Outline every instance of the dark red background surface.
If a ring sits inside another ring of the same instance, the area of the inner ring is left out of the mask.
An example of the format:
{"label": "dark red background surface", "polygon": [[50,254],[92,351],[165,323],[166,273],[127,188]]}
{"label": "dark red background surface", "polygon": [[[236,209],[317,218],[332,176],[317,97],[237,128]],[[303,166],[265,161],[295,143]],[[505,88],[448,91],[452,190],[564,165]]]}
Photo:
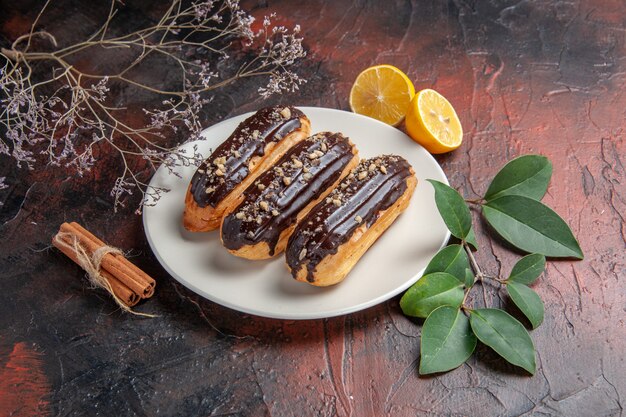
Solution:
{"label": "dark red background surface", "polygon": [[[545,201],[569,222],[586,255],[584,262],[552,261],[535,288],[546,303],[546,322],[531,334],[537,349],[538,371],[534,378],[511,366],[483,345],[463,367],[446,374],[425,378],[417,376],[420,326],[400,313],[397,297],[371,309],[339,318],[303,322],[262,319],[234,312],[200,298],[172,280],[152,257],[133,206],[114,214],[108,192],[114,178],[116,160],[106,159],[85,179],[68,178],[65,172],[46,167],[30,172],[16,169],[11,161],[1,159],[0,172],[11,186],[0,192],[0,345],[0,416],[155,415],[327,416],[516,415],[622,416],[626,393],[625,261],[626,231],[626,178],[624,173],[626,110],[626,6],[622,0],[582,1],[267,1],[243,3],[257,18],[275,11],[281,24],[301,26],[309,54],[297,69],[309,82],[298,92],[262,101],[254,92],[266,80],[254,79],[220,91],[207,112],[206,125],[275,102],[348,109],[348,93],[356,75],[371,64],[391,63],[405,70],[418,88],[435,87],[455,105],[466,131],[462,148],[438,158],[451,183],[469,197],[480,196],[499,167],[518,154],[542,153],[554,163],[554,175]],[[135,249],[135,261],[158,280],[157,294],[139,309],[160,315],[154,320],[121,314],[104,294],[87,289],[80,270],[56,251],[43,250],[63,220],[77,220],[114,245]],[[96,28],[106,12],[107,2],[62,1],[54,2],[41,25],[66,43],[77,41]],[[41,2],[0,2],[0,41],[4,47],[28,29]],[[488,272],[507,274],[518,255],[485,235],[485,225],[478,222],[478,259]],[[123,27],[134,28],[158,13],[161,3],[127,0],[122,13]],[[507,305],[506,295],[487,286],[474,297],[474,304]],[[141,96],[120,91],[120,104],[144,104]],[[81,64],[100,69],[107,64],[92,54]],[[166,75],[168,68],[153,68],[154,76]]]}

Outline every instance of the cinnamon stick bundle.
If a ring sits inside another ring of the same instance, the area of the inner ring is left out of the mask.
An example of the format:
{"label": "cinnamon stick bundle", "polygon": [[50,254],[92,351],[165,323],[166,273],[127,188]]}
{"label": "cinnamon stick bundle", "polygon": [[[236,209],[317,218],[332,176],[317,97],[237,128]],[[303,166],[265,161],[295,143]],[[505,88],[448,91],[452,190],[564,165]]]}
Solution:
{"label": "cinnamon stick bundle", "polygon": [[53,237],[52,244],[77,264],[87,271],[91,282],[96,286],[103,288],[109,292],[120,306],[126,310],[135,305],[142,299],[151,297],[154,293],[156,283],[152,278],[136,266],[127,260],[119,249],[109,246],[95,236],[76,222],[62,224],[58,233]]}

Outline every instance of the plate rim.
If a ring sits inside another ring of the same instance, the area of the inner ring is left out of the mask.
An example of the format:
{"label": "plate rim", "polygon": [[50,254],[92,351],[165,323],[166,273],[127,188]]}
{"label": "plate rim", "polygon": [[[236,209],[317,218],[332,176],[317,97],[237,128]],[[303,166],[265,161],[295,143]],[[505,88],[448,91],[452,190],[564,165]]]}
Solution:
{"label": "plate rim", "polygon": [[[402,285],[377,297],[346,308],[337,309],[332,311],[321,311],[313,314],[309,313],[304,314],[294,313],[274,314],[246,307],[236,306],[228,301],[215,297],[194,285],[177,274],[164,260],[156,249],[153,237],[150,232],[147,223],[151,207],[147,206],[142,210],[142,224],[144,232],[152,253],[160,264],[173,279],[198,295],[210,301],[237,312],[265,318],[284,320],[315,320],[343,316],[370,308],[389,300],[407,289],[421,278],[426,267],[422,268]],[[386,128],[397,129],[373,118],[344,110],[324,107],[294,105],[305,113],[312,110],[314,111],[347,113],[354,117],[365,119],[370,123],[380,124]],[[251,111],[242,114],[231,116],[203,129],[199,135],[203,136],[206,131],[216,128],[234,118],[247,118],[256,112]],[[449,180],[438,161],[416,141],[415,145],[423,150],[426,154],[435,164],[436,168],[443,178],[445,184],[449,186]],[[446,246],[451,236],[450,231],[446,229],[445,236],[440,245],[438,251]],[[161,165],[150,178],[149,185],[151,185],[160,170],[166,170]],[[181,144],[180,146],[189,146],[203,140],[199,139],[194,141]],[[406,135],[402,130],[397,130]]]}

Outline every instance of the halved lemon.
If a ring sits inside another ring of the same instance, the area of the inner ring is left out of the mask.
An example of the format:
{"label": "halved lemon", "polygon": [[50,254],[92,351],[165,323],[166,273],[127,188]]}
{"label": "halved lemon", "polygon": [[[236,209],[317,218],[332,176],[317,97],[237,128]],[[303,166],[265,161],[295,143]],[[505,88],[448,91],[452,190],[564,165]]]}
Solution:
{"label": "halved lemon", "polygon": [[368,116],[394,126],[398,125],[404,118],[408,107],[415,94],[415,88],[410,79],[399,69],[390,65],[378,65],[366,69],[357,76],[350,93],[350,106],[353,112]]}
{"label": "halved lemon", "polygon": [[448,152],[457,148],[461,145],[463,137],[463,130],[459,119],[453,107],[446,98],[434,90],[430,89],[425,89],[418,92],[412,100],[408,109],[405,122],[407,132],[411,138],[423,146],[431,153],[436,154]]}

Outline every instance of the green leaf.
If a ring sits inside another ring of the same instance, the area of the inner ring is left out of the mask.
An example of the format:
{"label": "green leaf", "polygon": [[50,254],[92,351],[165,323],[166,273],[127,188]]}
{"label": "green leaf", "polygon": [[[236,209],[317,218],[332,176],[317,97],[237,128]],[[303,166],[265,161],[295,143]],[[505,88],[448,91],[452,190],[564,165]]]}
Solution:
{"label": "green leaf", "polygon": [[508,279],[508,281],[513,281],[525,284],[532,284],[545,269],[546,261],[545,256],[536,253],[534,254],[527,255],[519,260],[514,266]]}
{"label": "green leaf", "polygon": [[441,272],[437,272],[424,276],[411,287],[407,291],[401,299],[400,304],[405,315],[416,317],[426,318],[435,308],[445,305],[456,307],[460,306],[464,297],[463,283],[449,273]]}
{"label": "green leaf", "polygon": [[533,329],[537,328],[543,322],[544,316],[544,306],[541,299],[537,293],[522,283],[512,282],[508,282],[506,286],[510,297],[515,304],[530,321]]}
{"label": "green leaf", "polygon": [[537,253],[553,257],[573,257],[583,259],[583,254],[577,241],[567,224],[553,211],[548,207],[537,201],[524,196],[508,195],[491,201],[482,206],[483,214],[490,225],[506,240],[517,248],[530,253]]}
{"label": "green leaf", "polygon": [[454,244],[443,248],[435,255],[426,268],[423,275],[427,275],[436,272],[446,272],[456,277],[459,281],[464,282],[465,276],[465,270],[469,265],[467,255],[461,245]]}
{"label": "green leaf", "polygon": [[539,200],[545,195],[552,173],[552,166],[550,162],[546,157],[538,155],[525,155],[512,160],[505,165],[496,175],[490,185],[485,195],[485,200],[490,201],[505,195],[519,195],[528,197],[532,199]]}
{"label": "green leaf", "polygon": [[475,235],[473,226],[471,227],[469,232],[466,238],[465,239],[466,243],[471,246],[474,250],[478,250],[478,246]]}
{"label": "green leaf", "polygon": [[471,217],[470,212],[463,198],[457,191],[445,184],[438,181],[429,179],[428,181],[432,184],[435,190],[435,201],[440,214],[451,233],[456,237],[460,239],[465,239],[469,234],[471,227]]}
{"label": "green leaf", "polygon": [[475,277],[471,270],[472,269],[466,268],[465,272],[465,276],[464,283],[466,288],[468,289],[472,287],[474,285],[475,281]]}
{"label": "green leaf", "polygon": [[536,367],[534,346],[532,340],[524,327],[521,323],[504,311],[497,309],[478,309],[470,311],[470,322],[472,330],[481,342],[490,347],[510,363],[521,367],[534,375]]}
{"label": "green leaf", "polygon": [[458,308],[447,306],[441,306],[433,311],[426,320],[423,326],[421,337],[421,359],[419,369],[421,375],[451,370],[463,364],[472,354],[477,344],[476,336],[472,333],[469,320]]}

